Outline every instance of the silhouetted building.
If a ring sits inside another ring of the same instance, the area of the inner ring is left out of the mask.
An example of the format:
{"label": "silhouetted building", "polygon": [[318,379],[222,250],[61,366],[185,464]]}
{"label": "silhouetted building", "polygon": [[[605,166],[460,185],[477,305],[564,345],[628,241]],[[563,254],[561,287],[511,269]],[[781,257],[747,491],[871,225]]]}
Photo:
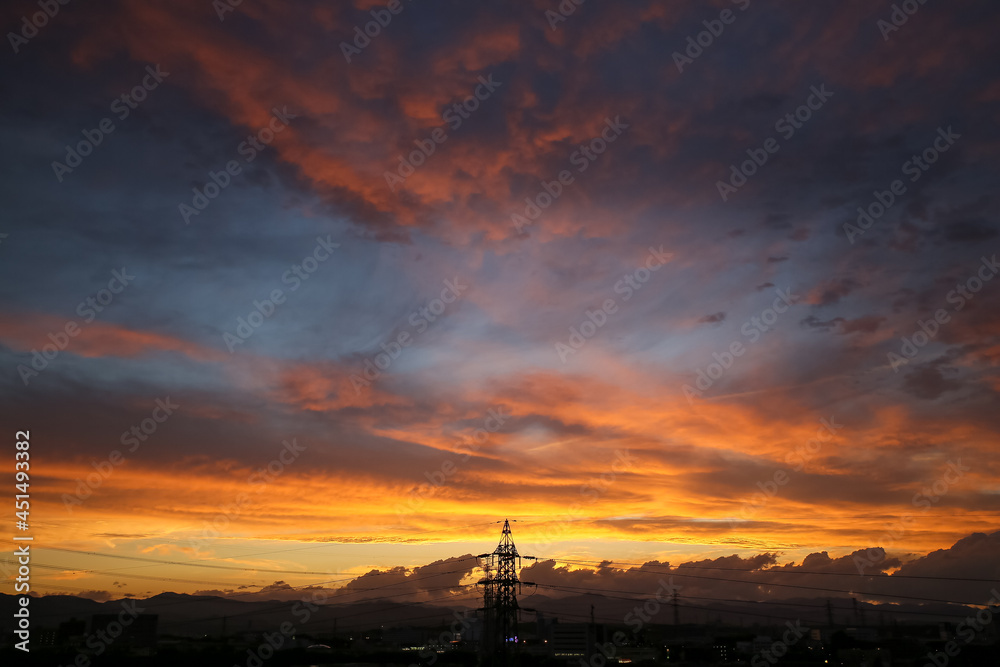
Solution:
{"label": "silhouetted building", "polygon": [[107,646],[109,652],[127,651],[143,655],[150,655],[155,652],[157,641],[157,634],[158,616],[150,614],[140,614],[131,618],[129,623],[121,623],[120,614],[96,614],[91,617],[90,635],[87,640],[88,648],[94,641],[98,641]]}
{"label": "silhouetted building", "polygon": [[59,634],[57,629],[49,628],[40,628],[33,633],[32,642],[35,646],[42,647],[54,647],[58,645],[58,640]]}
{"label": "silhouetted building", "polygon": [[60,623],[59,627],[56,634],[56,643],[61,646],[72,647],[81,647],[86,637],[86,621],[79,620],[74,617],[67,621]]}
{"label": "silhouetted building", "polygon": [[559,658],[574,658],[583,657],[588,658],[598,650],[597,643],[605,643],[605,627],[601,624],[577,623],[561,623],[557,622],[551,624],[548,628],[551,638],[549,642],[553,656]]}

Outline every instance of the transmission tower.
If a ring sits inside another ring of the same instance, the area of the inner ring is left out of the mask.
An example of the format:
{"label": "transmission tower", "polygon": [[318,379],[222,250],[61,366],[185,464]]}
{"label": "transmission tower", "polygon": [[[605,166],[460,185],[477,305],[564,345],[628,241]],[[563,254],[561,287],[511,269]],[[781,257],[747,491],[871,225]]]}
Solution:
{"label": "transmission tower", "polygon": [[516,644],[519,606],[517,600],[523,582],[518,579],[521,558],[535,559],[531,556],[522,556],[518,553],[512,537],[509,521],[505,519],[500,541],[492,553],[478,555],[483,560],[484,577],[479,583],[484,589],[484,612],[483,655],[485,664],[500,667],[509,665],[509,658]]}

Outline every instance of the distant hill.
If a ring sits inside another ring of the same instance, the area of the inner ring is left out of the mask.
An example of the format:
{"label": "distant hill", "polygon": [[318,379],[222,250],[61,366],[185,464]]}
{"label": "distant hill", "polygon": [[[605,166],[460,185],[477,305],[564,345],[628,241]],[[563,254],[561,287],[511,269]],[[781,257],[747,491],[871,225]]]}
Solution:
{"label": "distant hill", "polygon": [[[286,621],[293,622],[298,630],[311,633],[358,630],[383,626],[437,626],[450,624],[454,619],[454,610],[469,610],[469,606],[447,607],[429,604],[411,604],[385,601],[322,605],[304,621],[304,605],[295,601],[251,601],[222,597],[164,593],[150,598],[101,602],[75,596],[59,595],[33,598],[30,606],[32,629],[57,628],[60,623],[73,619],[88,621],[93,614],[118,614],[124,602],[134,602],[140,613],[159,615],[159,634],[198,637],[245,632],[271,631]],[[797,619],[812,627],[826,627],[828,615],[825,598],[794,599],[771,603],[686,600],[681,595],[678,611],[681,624],[745,626],[765,626]],[[612,625],[625,625],[647,613],[641,610],[646,600],[629,600],[597,594],[587,594],[558,598],[536,595],[521,597],[521,605],[538,611],[548,618],[558,618],[563,622],[587,622],[593,605],[596,622]],[[889,607],[858,603],[858,610],[867,625],[934,623],[941,621],[957,622],[965,615],[975,615],[976,609],[948,604],[900,604]],[[858,625],[851,600],[836,597],[832,602],[834,623],[841,626]],[[13,631],[12,615],[17,607],[17,596],[0,594],[0,624],[8,637]],[[651,604],[647,623],[670,625],[675,617],[672,603],[660,603],[657,608]],[[535,613],[523,612],[522,621],[535,621]]]}

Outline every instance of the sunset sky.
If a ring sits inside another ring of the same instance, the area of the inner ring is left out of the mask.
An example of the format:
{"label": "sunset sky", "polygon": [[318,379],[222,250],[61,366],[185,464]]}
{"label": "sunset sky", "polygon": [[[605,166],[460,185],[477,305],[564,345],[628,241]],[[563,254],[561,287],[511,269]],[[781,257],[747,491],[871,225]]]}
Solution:
{"label": "sunset sky", "polygon": [[342,582],[376,568],[411,568],[492,550],[509,516],[520,552],[590,567],[598,561],[680,563],[820,564],[822,552],[850,573],[858,551],[882,546],[889,555],[869,572],[888,571],[952,545],[970,558],[908,567],[946,574],[978,562],[982,575],[1000,576],[1000,285],[997,162],[1000,152],[1000,6],[969,0],[925,4],[895,25],[892,2],[562,2],[485,3],[432,0],[321,2],[155,0],[65,4],[39,29],[24,28],[36,3],[7,3],[4,25],[0,250],[0,389],[5,437],[30,429],[34,591],[116,596]]}

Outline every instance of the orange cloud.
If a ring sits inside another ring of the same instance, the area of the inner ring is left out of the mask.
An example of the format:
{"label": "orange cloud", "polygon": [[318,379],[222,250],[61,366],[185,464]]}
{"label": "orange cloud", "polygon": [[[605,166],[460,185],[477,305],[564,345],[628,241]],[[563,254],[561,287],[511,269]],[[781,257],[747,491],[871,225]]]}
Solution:
{"label": "orange cloud", "polygon": [[[127,328],[119,325],[97,321],[87,324],[75,319],[65,319],[52,315],[36,313],[23,313],[0,321],[0,340],[17,350],[26,351],[56,344],[49,335],[65,342],[64,351],[88,358],[105,357],[131,358],[161,352],[178,352],[200,362],[215,362],[222,361],[229,357],[226,353],[175,337],[158,333]],[[77,331],[75,336],[67,335],[71,331]],[[66,327],[71,322],[75,327]]]}

